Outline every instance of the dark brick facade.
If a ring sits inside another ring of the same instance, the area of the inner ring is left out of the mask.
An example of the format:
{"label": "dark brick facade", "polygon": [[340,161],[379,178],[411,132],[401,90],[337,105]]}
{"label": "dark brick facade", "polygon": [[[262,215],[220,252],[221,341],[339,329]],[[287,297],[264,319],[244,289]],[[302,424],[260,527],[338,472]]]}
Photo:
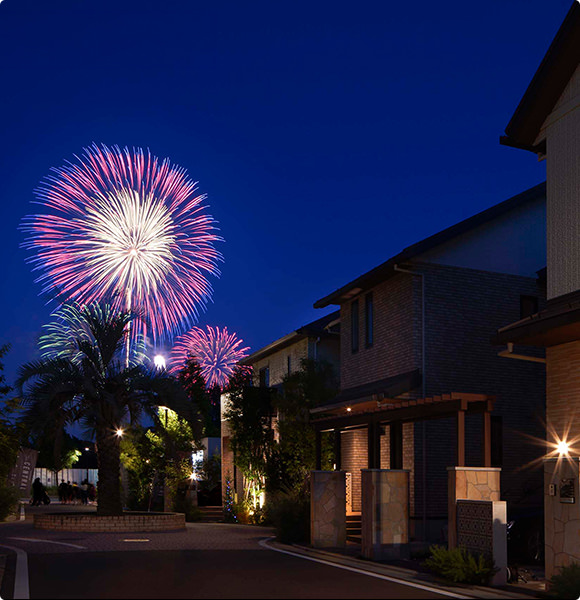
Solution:
{"label": "dark brick facade", "polygon": [[[546,293],[533,278],[462,268],[415,262],[404,267],[424,274],[425,294],[425,383],[427,396],[452,392],[465,392],[495,395],[497,399],[494,409],[494,457],[501,458],[502,474],[502,498],[507,500],[510,509],[532,505],[541,507],[542,497],[541,471],[530,464],[544,452],[541,444],[530,443],[529,436],[542,440],[544,436],[545,402],[545,370],[542,364],[498,357],[499,348],[492,346],[490,340],[498,328],[520,318],[520,295],[537,296],[542,307]],[[341,305],[341,388],[346,389],[422,367],[421,278],[408,274],[399,274],[373,288],[374,312],[374,343],[370,349],[364,346],[364,297],[368,290],[359,295],[359,352],[351,353],[351,325],[350,304],[356,297]],[[447,418],[409,425],[404,435],[404,467],[411,469],[411,514],[414,518],[447,519],[447,467],[456,464],[456,420]],[[468,418],[466,424],[466,465],[482,466],[482,417],[476,414]],[[388,468],[388,432],[382,441],[381,466]],[[418,398],[423,390],[419,389],[410,394]]]}

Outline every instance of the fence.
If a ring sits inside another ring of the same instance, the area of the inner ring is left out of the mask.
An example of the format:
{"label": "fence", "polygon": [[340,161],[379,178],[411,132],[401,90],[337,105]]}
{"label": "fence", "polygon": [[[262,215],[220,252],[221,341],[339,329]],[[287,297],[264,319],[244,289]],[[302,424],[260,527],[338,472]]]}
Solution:
{"label": "fence", "polygon": [[70,481],[70,483],[76,482],[80,485],[86,478],[91,483],[96,486],[98,479],[98,469],[64,469],[58,472],[58,478],[55,477],[55,472],[44,468],[35,468],[33,476],[34,479],[39,478],[42,484],[48,487],[53,486],[57,486],[63,479],[65,482]]}

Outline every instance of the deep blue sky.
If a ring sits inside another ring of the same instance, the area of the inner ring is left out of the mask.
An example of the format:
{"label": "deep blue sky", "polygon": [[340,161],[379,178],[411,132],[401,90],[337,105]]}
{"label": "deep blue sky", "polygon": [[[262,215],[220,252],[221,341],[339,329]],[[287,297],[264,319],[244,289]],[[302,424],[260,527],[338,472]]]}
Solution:
{"label": "deep blue sky", "polygon": [[413,2],[262,1],[114,0],[4,0],[0,5],[0,203],[0,254],[3,258],[0,297],[0,342],[10,342],[14,348],[5,361],[9,380],[19,364],[35,356],[35,338],[50,312],[19,247],[24,235],[16,229],[24,215],[34,212],[32,190],[50,170],[93,142],[144,147],[183,166],[199,181],[227,243],[220,246],[225,256],[221,279],[214,282],[214,300],[199,323],[226,325],[240,335],[254,350],[325,313],[313,309],[311,303],[415,242],[544,180],[544,167],[529,153],[499,146],[498,140],[571,4],[571,0],[496,0],[481,2],[417,0]]}

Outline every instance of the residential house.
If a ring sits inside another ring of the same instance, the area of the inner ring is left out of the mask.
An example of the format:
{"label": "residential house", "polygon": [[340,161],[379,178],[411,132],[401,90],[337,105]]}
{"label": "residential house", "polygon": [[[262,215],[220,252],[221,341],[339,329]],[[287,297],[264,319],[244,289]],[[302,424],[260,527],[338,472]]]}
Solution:
{"label": "residential house", "polygon": [[[252,369],[254,376],[254,385],[269,388],[280,388],[285,376],[299,370],[303,359],[323,360],[333,365],[338,373],[339,351],[340,338],[339,333],[339,312],[335,311],[327,315],[297,329],[254,352],[239,363]],[[230,440],[230,432],[227,421],[222,416],[227,397],[222,396],[221,446],[222,450],[222,487],[225,494],[226,477],[232,479],[236,493],[240,494],[243,489],[243,478],[236,467]]]}
{"label": "residential house", "polygon": [[540,347],[546,349],[546,407],[548,452],[544,466],[546,578],[551,578],[561,566],[580,561],[580,506],[579,502],[580,410],[580,4],[575,0],[509,123],[501,140],[502,144],[530,151],[546,162],[547,172],[547,303],[546,308],[522,320],[507,319],[497,333],[496,343]]}
{"label": "residential house", "polygon": [[534,467],[542,448],[529,443],[529,437],[542,438],[544,414],[544,367],[540,353],[531,361],[505,361],[489,341],[498,326],[537,311],[544,304],[545,228],[545,184],[530,189],[411,246],[313,304],[318,308],[340,306],[340,365],[341,393],[330,404],[313,410],[319,441],[326,432],[334,432],[337,469],[347,471],[347,502],[353,512],[361,511],[361,468],[409,469],[410,531],[415,538],[440,539],[445,534],[448,506],[447,468],[458,465],[502,467],[502,495],[511,509],[541,506],[541,473]]}

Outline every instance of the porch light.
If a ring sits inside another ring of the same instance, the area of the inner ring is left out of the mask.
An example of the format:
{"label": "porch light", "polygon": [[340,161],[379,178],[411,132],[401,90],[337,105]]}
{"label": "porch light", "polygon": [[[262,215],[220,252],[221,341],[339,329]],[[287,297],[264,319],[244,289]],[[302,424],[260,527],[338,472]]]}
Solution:
{"label": "porch light", "polygon": [[562,440],[563,441],[559,441],[556,448],[559,455],[568,455],[569,453],[570,447],[568,443],[566,441]]}

